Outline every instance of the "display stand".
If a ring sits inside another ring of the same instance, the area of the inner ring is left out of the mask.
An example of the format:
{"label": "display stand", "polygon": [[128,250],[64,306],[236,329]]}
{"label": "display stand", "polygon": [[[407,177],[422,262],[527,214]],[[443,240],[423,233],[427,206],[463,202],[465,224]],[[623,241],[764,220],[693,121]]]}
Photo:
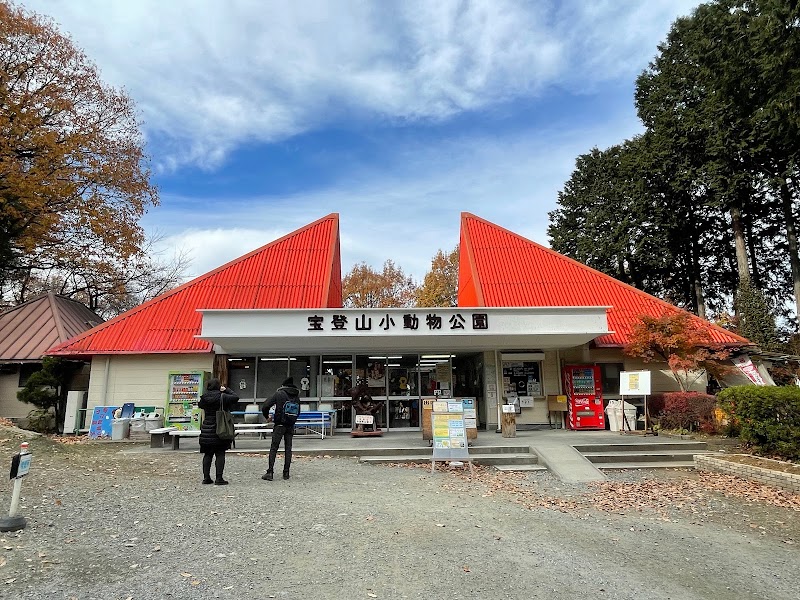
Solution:
{"label": "display stand", "polygon": [[469,454],[464,415],[464,406],[461,399],[436,401],[433,403],[432,416],[433,449],[431,471],[435,471],[436,462],[458,462],[465,461],[469,463],[471,478],[474,474],[472,460]]}

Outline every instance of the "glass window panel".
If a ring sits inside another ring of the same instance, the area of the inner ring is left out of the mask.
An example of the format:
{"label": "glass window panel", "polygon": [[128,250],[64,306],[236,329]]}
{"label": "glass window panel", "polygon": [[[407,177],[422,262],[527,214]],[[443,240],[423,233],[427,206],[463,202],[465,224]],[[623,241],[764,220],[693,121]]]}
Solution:
{"label": "glass window panel", "polygon": [[326,397],[350,397],[350,391],[352,387],[353,368],[352,355],[329,355],[322,358],[321,373],[318,384],[321,396]]}
{"label": "glass window panel", "polygon": [[238,357],[228,359],[228,380],[230,388],[239,396],[241,401],[254,399],[256,372],[256,362],[255,357]]}
{"label": "glass window panel", "polygon": [[257,393],[256,397],[262,399],[267,399],[272,396],[288,375],[290,360],[286,357],[259,357],[258,362],[258,374]]}
{"label": "glass window panel", "polygon": [[619,394],[620,386],[620,372],[624,370],[624,365],[621,363],[604,363],[599,365],[600,366],[602,386],[602,392],[605,394]]}
{"label": "glass window panel", "polygon": [[360,355],[356,357],[356,373],[357,379],[362,379],[366,381],[369,388],[369,392],[373,397],[386,395],[386,369],[387,355],[377,353],[372,355]]}
{"label": "glass window panel", "polygon": [[289,368],[290,374],[294,380],[295,384],[301,391],[301,398],[316,398],[319,396],[318,391],[317,378],[319,367],[319,356],[310,357],[306,356],[291,357]]}

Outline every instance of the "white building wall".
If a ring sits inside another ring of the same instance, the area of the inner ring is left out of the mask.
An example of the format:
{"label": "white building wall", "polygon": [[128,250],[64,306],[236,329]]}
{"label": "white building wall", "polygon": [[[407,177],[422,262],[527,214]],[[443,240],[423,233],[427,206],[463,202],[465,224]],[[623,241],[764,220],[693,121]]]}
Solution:
{"label": "white building wall", "polygon": [[149,406],[164,407],[167,399],[168,376],[169,372],[212,371],[213,363],[213,354],[162,354],[140,355],[111,355],[94,357],[92,361],[87,406],[89,412],[96,406],[110,405],[119,406],[127,402],[132,402],[137,406]]}

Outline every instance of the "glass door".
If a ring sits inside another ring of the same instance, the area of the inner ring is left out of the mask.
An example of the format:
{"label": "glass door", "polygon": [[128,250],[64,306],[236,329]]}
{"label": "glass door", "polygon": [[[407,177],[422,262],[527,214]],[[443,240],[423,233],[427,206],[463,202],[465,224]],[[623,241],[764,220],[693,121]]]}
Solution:
{"label": "glass door", "polygon": [[415,429],[420,427],[419,382],[418,355],[387,356],[386,378],[388,393],[388,423],[390,429]]}

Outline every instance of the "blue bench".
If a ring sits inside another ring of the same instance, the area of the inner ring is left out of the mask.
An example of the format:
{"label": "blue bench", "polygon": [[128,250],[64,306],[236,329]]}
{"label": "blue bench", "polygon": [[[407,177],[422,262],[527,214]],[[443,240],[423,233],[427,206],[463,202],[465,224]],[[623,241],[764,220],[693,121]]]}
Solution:
{"label": "blue bench", "polygon": [[319,435],[323,440],[326,434],[332,437],[335,424],[335,411],[301,411],[295,424],[295,433],[301,430],[311,434]]}

